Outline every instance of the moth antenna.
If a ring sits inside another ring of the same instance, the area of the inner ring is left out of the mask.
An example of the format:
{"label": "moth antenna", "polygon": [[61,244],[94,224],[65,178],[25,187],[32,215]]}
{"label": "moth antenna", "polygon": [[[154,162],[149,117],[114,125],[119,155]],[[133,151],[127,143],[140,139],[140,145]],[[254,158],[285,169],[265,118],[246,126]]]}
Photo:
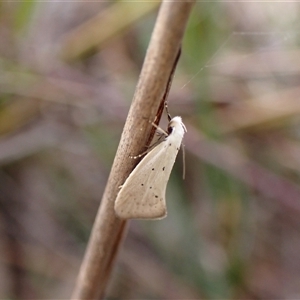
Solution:
{"label": "moth antenna", "polygon": [[168,110],[168,104],[166,100],[165,103],[165,107],[168,118],[169,123],[170,122],[172,118]]}
{"label": "moth antenna", "polygon": [[157,141],[150,146],[149,146],[147,150],[138,155],[134,156],[128,156],[132,159],[136,159],[141,157],[145,155],[149,152],[159,144],[163,141],[161,141],[161,136]]}
{"label": "moth antenna", "polygon": [[185,157],[185,146],[182,142],[181,146],[182,150],[183,165],[183,181],[185,178],[186,171],[186,167],[185,160],[186,160]]}
{"label": "moth antenna", "polygon": [[149,149],[147,149],[147,150],[135,156],[128,156],[132,159],[136,159],[139,158],[143,156],[149,152]]}

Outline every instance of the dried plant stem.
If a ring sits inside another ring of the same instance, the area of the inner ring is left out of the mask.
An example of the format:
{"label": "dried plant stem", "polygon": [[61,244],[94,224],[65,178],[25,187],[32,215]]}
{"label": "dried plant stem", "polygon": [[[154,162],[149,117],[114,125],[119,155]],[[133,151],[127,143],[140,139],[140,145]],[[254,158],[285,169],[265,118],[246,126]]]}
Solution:
{"label": "dried plant stem", "polygon": [[108,181],[95,222],[73,294],[71,299],[95,299],[103,294],[127,223],[117,218],[114,212],[114,203],[119,187],[125,180],[133,168],[136,161],[129,158],[130,155],[135,155],[142,152],[151,132],[151,125],[148,120],[154,120],[159,109],[175,59],[178,53],[188,18],[194,1],[169,2],[165,1],[161,5],[139,80],[115,158]]}

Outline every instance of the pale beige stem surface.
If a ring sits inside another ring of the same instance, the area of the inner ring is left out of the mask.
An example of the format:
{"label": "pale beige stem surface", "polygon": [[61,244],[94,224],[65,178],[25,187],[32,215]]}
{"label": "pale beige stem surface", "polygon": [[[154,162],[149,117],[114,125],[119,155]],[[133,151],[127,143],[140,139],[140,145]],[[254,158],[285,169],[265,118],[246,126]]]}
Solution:
{"label": "pale beige stem surface", "polygon": [[116,218],[114,211],[114,202],[120,186],[132,170],[136,161],[129,158],[129,156],[141,153],[148,140],[151,129],[150,120],[154,120],[159,109],[161,100],[165,91],[172,68],[180,47],[188,18],[194,1],[169,2],[165,1],[161,5],[154,29],[134,96],[133,100],[121,138],[108,181],[92,231],[73,294],[71,299],[95,299],[103,295],[112,267],[126,227],[126,222]]}

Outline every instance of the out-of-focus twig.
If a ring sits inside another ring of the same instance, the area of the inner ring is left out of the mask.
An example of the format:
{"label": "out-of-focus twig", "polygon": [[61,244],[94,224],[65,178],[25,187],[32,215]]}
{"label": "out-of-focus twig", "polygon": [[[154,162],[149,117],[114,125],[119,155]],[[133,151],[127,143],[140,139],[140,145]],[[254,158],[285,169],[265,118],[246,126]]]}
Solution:
{"label": "out-of-focus twig", "polygon": [[228,108],[221,117],[222,117],[224,121],[221,129],[223,133],[230,133],[236,131],[248,131],[267,130],[265,129],[283,125],[283,123],[290,122],[292,118],[300,116],[300,104],[299,100],[300,92],[300,87],[295,88],[290,88],[273,92],[247,101],[235,103],[232,107]]}
{"label": "out-of-focus twig", "polygon": [[66,60],[74,60],[85,54],[95,47],[99,47],[112,38],[124,30],[130,25],[134,23],[138,20],[158,7],[159,2],[153,1],[143,2],[141,6],[133,2],[128,2],[118,1],[107,8],[72,32],[67,36],[62,49],[62,57]]}
{"label": "out-of-focus twig", "polygon": [[63,124],[52,124],[49,122],[39,122],[34,126],[30,127],[26,130],[23,130],[22,133],[8,136],[5,138],[0,140],[0,166],[6,165],[15,161],[23,159],[28,156],[32,155],[44,149],[58,145],[68,137],[70,136],[70,129],[66,126],[61,125]]}
{"label": "out-of-focus twig", "polygon": [[148,120],[154,120],[158,111],[175,60],[178,53],[188,18],[194,1],[171,2],[165,1],[161,6],[145,59],[133,100],[121,138],[108,181],[95,222],[73,294],[71,299],[94,299],[103,294],[127,223],[117,218],[114,212],[114,202],[120,186],[132,170],[136,162],[130,159],[129,155],[134,155],[141,152],[147,141],[152,127]]}
{"label": "out-of-focus twig", "polygon": [[14,131],[22,127],[23,126],[38,114],[39,111],[40,101],[35,99],[23,99],[19,101],[15,99],[17,101],[13,101],[3,106],[0,112],[0,135],[4,135]]}

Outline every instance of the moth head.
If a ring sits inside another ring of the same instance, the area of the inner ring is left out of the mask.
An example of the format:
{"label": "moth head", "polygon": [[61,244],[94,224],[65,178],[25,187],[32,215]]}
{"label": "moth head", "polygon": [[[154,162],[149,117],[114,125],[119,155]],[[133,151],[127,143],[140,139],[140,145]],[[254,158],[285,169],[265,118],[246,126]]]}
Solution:
{"label": "moth head", "polygon": [[184,125],[180,116],[175,116],[177,117],[172,118],[168,125],[168,134],[170,134],[175,131],[182,132],[182,136],[185,132],[187,132],[185,125]]}

